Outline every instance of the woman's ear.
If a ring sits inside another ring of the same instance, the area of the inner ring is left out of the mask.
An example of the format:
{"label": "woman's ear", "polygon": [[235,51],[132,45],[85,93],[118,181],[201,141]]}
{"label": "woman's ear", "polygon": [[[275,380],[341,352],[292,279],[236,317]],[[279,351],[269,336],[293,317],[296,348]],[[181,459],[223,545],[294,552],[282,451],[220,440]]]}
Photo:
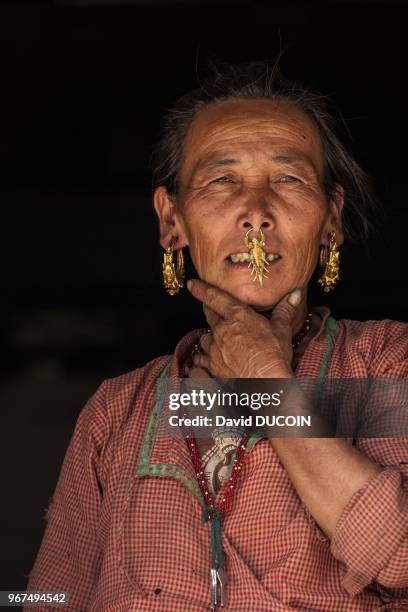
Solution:
{"label": "woman's ear", "polygon": [[321,244],[328,245],[329,241],[329,236],[334,230],[336,243],[338,246],[344,243],[344,233],[342,225],[342,211],[344,203],[344,191],[341,185],[337,184],[333,195],[329,203],[329,214],[323,229],[321,240]]}
{"label": "woman's ear", "polygon": [[154,207],[159,218],[160,236],[160,244],[165,249],[169,245],[171,238],[177,238],[176,248],[181,248],[189,244],[183,227],[176,209],[175,198],[169,195],[165,187],[160,185],[154,192],[153,199]]}

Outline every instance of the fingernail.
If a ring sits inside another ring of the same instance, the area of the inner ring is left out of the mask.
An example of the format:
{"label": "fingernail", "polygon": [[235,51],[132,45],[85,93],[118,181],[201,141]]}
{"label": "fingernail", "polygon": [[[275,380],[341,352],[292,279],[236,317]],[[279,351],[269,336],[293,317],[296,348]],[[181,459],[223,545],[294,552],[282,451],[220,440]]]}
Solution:
{"label": "fingernail", "polygon": [[301,291],[300,289],[296,289],[289,295],[288,302],[294,307],[299,305],[301,300]]}
{"label": "fingernail", "polygon": [[186,284],[187,285],[187,289],[191,291],[192,285],[193,285],[192,280],[188,280]]}

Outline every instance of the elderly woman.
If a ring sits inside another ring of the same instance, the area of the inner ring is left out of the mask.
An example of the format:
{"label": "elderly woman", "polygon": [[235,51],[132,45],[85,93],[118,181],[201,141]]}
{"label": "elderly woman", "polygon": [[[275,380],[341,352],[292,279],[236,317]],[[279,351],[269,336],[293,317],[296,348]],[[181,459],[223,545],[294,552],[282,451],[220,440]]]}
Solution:
{"label": "elderly woman", "polygon": [[205,438],[159,436],[157,431],[163,404],[163,384],[181,377],[239,379],[327,379],[402,378],[408,375],[408,328],[396,321],[336,321],[326,308],[308,304],[308,285],[320,260],[320,286],[325,292],[334,289],[339,275],[339,246],[360,227],[366,228],[369,206],[364,174],[339,141],[321,97],[284,80],[261,63],[218,67],[200,89],[181,98],[168,115],[155,166],[154,205],[159,218],[165,288],[174,295],[185,285],[182,249],[187,246],[199,278],[186,282],[190,294],[202,302],[209,329],[190,332],[177,345],[174,355],[159,357],[140,369],[104,382],[81,412],[48,513],[46,533],[29,581],[28,591],[68,592],[68,609],[100,612],[204,610],[222,605],[232,611],[359,611],[399,608],[408,602],[408,500],[402,485],[408,474],[408,446],[404,438],[235,437],[229,447]]}

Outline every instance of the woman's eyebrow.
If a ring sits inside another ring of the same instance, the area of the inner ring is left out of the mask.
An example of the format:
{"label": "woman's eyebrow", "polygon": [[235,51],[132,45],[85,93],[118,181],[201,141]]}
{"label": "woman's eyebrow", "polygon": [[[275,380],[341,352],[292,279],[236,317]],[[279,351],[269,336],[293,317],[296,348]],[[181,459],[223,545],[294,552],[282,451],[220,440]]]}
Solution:
{"label": "woman's eyebrow", "polygon": [[[280,164],[299,168],[300,169],[309,169],[316,171],[314,165],[309,157],[299,154],[281,154],[269,156],[270,160]],[[240,158],[226,157],[219,158],[203,158],[197,162],[193,169],[192,176],[194,176],[196,172],[204,170],[211,170],[241,163]]]}
{"label": "woman's eyebrow", "polygon": [[198,171],[203,170],[214,169],[224,167],[230,165],[239,164],[241,160],[236,158],[232,158],[228,157],[229,158],[203,158],[197,162],[193,169],[192,176]]}
{"label": "woman's eyebrow", "polygon": [[299,154],[293,155],[278,155],[270,156],[270,159],[275,162],[285,165],[295,167],[302,169],[311,169],[315,172],[315,167],[311,159],[307,156]]}

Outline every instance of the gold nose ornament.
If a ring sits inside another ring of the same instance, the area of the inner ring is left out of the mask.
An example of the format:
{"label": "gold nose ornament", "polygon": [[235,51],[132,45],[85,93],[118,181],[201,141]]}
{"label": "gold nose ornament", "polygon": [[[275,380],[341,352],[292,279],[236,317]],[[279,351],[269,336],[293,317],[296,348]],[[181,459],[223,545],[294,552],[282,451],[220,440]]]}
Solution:
{"label": "gold nose ornament", "polygon": [[259,280],[261,286],[264,277],[267,277],[267,267],[269,264],[266,258],[266,252],[264,251],[265,241],[265,237],[261,229],[259,229],[260,239],[255,238],[249,239],[249,235],[254,229],[252,226],[246,233],[244,239],[244,244],[249,250],[250,260],[248,268],[251,268],[251,276],[253,277],[253,281]]}

